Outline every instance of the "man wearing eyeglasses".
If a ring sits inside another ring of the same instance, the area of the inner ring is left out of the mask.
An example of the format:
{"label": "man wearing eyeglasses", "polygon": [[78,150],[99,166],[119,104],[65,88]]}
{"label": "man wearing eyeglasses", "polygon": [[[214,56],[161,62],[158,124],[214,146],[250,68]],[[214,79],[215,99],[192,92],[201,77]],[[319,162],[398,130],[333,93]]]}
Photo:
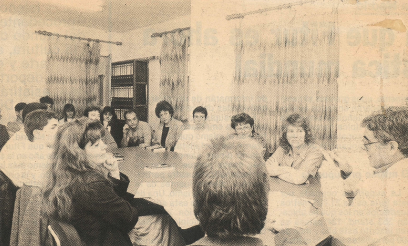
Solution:
{"label": "man wearing eyeglasses", "polygon": [[[323,214],[330,232],[337,242],[347,245],[408,245],[407,235],[408,227],[408,108],[391,107],[383,112],[369,116],[362,121],[362,125],[365,129],[363,137],[363,148],[368,156],[369,164],[374,169],[362,175],[353,169],[354,165],[350,165],[346,160],[334,152],[325,153],[325,160],[319,172],[321,177],[321,187],[323,195]],[[345,194],[345,187],[355,187],[354,192],[355,196],[350,203]],[[357,174],[363,179],[357,185],[351,186],[350,182],[356,178]]]}

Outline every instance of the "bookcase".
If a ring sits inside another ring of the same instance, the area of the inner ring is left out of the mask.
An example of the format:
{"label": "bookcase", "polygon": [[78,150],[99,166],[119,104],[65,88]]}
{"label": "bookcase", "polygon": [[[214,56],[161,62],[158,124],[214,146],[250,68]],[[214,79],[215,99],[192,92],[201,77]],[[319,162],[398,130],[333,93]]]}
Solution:
{"label": "bookcase", "polygon": [[111,107],[114,108],[119,119],[124,119],[124,113],[129,109],[135,109],[140,120],[147,121],[148,117],[148,60],[129,60],[112,63],[111,92]]}

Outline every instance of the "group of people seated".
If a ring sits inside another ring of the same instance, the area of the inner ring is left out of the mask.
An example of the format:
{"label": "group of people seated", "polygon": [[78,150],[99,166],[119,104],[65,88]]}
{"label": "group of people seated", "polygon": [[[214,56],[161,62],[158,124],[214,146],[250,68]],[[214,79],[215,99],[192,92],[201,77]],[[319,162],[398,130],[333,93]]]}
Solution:
{"label": "group of people seated", "polygon": [[[41,187],[43,194],[43,210],[45,216],[72,224],[86,245],[262,245],[274,243],[261,241],[255,235],[266,229],[268,207],[269,175],[294,184],[302,184],[319,172],[323,197],[323,211],[329,230],[338,240],[347,245],[397,245],[401,242],[405,242],[408,212],[406,208],[408,185],[406,181],[408,154],[408,109],[392,108],[365,118],[362,124],[366,129],[363,138],[364,146],[374,171],[360,186],[354,185],[354,199],[350,206],[344,190],[361,175],[343,158],[335,152],[326,151],[314,143],[311,131],[306,118],[298,114],[291,114],[282,125],[282,133],[277,150],[271,156],[266,142],[254,129],[254,120],[248,114],[242,113],[232,117],[231,122],[234,134],[217,138],[206,126],[207,110],[201,106],[193,110],[194,127],[185,131],[183,123],[173,118],[174,110],[168,102],[162,101],[157,104],[155,112],[161,123],[151,128],[146,122],[139,121],[136,111],[130,110],[125,113],[125,124],[119,128],[114,124],[117,120],[113,108],[105,107],[102,111],[97,107],[89,107],[84,112],[84,117],[75,118],[75,108],[71,106],[64,107],[64,119],[59,121],[48,105],[41,103],[28,103],[21,111],[22,128],[14,133],[0,152],[0,170],[17,186],[29,185]],[[152,145],[161,146],[169,151],[185,152],[196,156],[193,179],[194,213],[200,224],[187,229],[181,229],[161,205],[142,199],[135,198],[127,190],[130,179],[119,170],[118,160],[109,151],[114,148],[132,146],[148,147]],[[280,231],[275,237],[274,245],[306,245],[300,234],[294,229]],[[355,217],[363,222],[355,224]]]}

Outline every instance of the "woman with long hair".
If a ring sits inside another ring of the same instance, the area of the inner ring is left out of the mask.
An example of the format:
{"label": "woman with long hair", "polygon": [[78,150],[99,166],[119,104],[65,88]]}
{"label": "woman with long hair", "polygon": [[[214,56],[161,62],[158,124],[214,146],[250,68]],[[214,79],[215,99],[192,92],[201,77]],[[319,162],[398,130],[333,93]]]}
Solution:
{"label": "woman with long hair", "polygon": [[323,158],[322,148],[316,144],[313,143],[313,138],[309,124],[306,118],[298,114],[292,114],[283,122],[282,127],[283,133],[279,142],[279,146],[272,156],[266,162],[268,171],[271,176],[275,176],[290,183],[298,184],[302,184],[306,182],[310,176],[315,176],[316,173],[322,162]]}
{"label": "woman with long hair", "polygon": [[100,116],[100,120],[105,128],[106,129],[108,130],[114,139],[118,146],[120,146],[123,137],[123,133],[124,121],[123,123],[118,120],[115,110],[111,107],[109,106],[105,106],[102,111],[102,112]]}
{"label": "woman with long hair", "polygon": [[70,122],[74,120],[75,118],[76,112],[75,108],[73,104],[65,104],[63,110],[62,115],[63,113],[63,118],[59,120],[59,125],[62,125],[68,122]]}
{"label": "woman with long hair", "polygon": [[132,194],[126,192],[129,182],[128,176],[119,172],[117,160],[110,154],[106,152],[106,144],[101,140],[106,131],[101,122],[82,118],[73,122],[66,124],[58,131],[54,146],[54,150],[48,183],[44,191],[44,213],[54,219],[71,223],[76,229],[82,240],[88,245],[130,245],[134,244],[151,245],[159,244],[164,245],[184,245],[184,240],[176,224],[161,206],[142,199],[134,199]]}

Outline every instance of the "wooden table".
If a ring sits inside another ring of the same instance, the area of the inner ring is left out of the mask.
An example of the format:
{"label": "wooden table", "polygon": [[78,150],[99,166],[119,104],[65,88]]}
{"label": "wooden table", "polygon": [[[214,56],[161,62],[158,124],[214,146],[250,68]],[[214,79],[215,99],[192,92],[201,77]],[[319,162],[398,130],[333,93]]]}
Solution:
{"label": "wooden table", "polygon": [[[137,190],[141,183],[146,182],[171,182],[171,187],[172,191],[178,191],[192,188],[192,175],[194,168],[194,159],[172,152],[167,152],[156,153],[136,147],[118,149],[112,152],[124,155],[124,161],[120,163],[119,167],[122,172],[129,176],[130,180],[128,191],[136,195]],[[270,177],[270,185],[271,191],[279,191],[294,196],[314,200],[314,204],[318,209],[311,208],[313,213],[321,215],[322,195],[318,178],[311,178],[309,184],[299,185],[295,185],[276,178]],[[323,217],[310,222],[304,229],[298,229],[308,244],[309,245],[316,245],[328,239],[329,233]],[[163,172],[149,172],[144,170],[144,166],[155,165],[156,164],[169,164],[175,167],[175,171]],[[264,243],[268,243],[265,239],[271,237],[270,239],[273,240],[273,233],[268,233],[259,237],[263,239]]]}

